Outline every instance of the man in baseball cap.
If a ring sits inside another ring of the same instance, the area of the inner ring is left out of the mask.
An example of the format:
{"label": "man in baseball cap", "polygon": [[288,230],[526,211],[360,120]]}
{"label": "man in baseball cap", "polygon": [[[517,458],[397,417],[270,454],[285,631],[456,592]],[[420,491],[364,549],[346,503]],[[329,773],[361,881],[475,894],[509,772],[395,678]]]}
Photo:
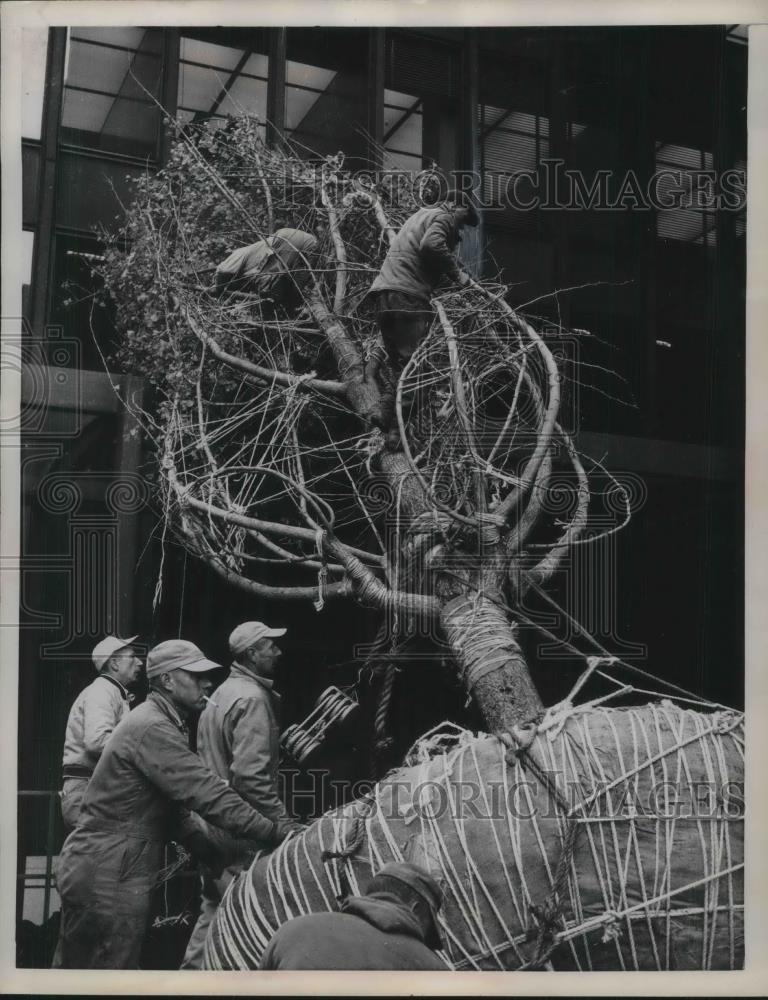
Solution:
{"label": "man in baseball cap", "polygon": [[408,862],[392,862],[384,866],[369,883],[363,895],[346,897],[336,912],[315,913],[295,918],[281,925],[266,948],[259,967],[263,970],[445,970],[446,966],[434,952],[441,946],[436,917],[442,903],[442,891],[427,870]]}
{"label": "man in baseball cap", "polygon": [[83,800],[78,827],[66,840],[57,865],[57,886],[63,903],[57,965],[66,968],[136,968],[150,915],[152,894],[163,860],[163,848],[168,839],[179,839],[204,858],[214,861],[201,817],[214,827],[271,849],[289,832],[250,806],[220,777],[211,772],[189,748],[187,718],[202,707],[211,686],[210,673],[219,668],[193,642],[172,639],[151,648],[146,662],[150,690],[148,697],[117,726],[92,776]]}
{"label": "man in baseball cap", "polygon": [[206,658],[203,652],[192,642],[178,639],[163,642],[153,648],[148,655],[146,673],[152,689],[166,697],[185,718],[192,712],[203,710],[213,682],[208,675],[211,671],[221,669],[220,665]]}
{"label": "man in baseball cap", "polygon": [[[253,647],[264,638],[274,639],[284,636],[287,630],[283,628],[271,628],[262,622],[250,621],[238,625],[231,633],[229,639],[229,649],[232,656],[236,659],[247,650]],[[266,644],[259,647],[262,652],[267,648]],[[279,647],[274,646],[279,651]]]}
{"label": "man in baseball cap", "polygon": [[[279,796],[278,785],[280,697],[273,688],[274,677],[281,650],[274,640],[286,635],[286,628],[275,628],[257,620],[239,624],[229,636],[229,648],[234,660],[229,677],[217,688],[214,700],[205,707],[198,726],[198,752],[205,765],[219,775],[255,809],[272,819],[284,830],[301,830],[301,826],[292,819]],[[181,969],[198,969],[202,967],[202,955],[207,932],[227,883],[249,862],[248,854],[244,851],[239,858],[231,859],[224,874],[216,880],[208,873],[204,873],[200,916],[191,936]]]}
{"label": "man in baseball cap", "polygon": [[93,648],[92,659],[98,677],[78,695],[70,711],[66,728],[62,767],[61,809],[65,827],[69,830],[75,827],[87,784],[108,739],[117,725],[128,712],[132,698],[128,690],[140,679],[142,664],[135,647],[137,635],[124,639],[109,634]]}

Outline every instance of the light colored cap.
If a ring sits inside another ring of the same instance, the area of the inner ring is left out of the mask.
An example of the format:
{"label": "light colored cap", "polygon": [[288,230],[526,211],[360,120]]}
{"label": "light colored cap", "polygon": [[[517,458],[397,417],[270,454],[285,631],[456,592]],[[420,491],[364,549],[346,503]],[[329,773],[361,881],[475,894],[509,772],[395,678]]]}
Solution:
{"label": "light colored cap", "polygon": [[206,658],[203,652],[192,642],[178,639],[164,641],[152,648],[147,656],[146,674],[149,679],[160,674],[180,669],[191,672],[205,672],[217,669],[222,669],[220,665]]}
{"label": "light colored cap", "polygon": [[138,637],[138,635],[125,639],[110,635],[101,640],[94,648],[92,652],[92,660],[97,672],[101,672],[109,658],[116,652],[121,649],[132,644]]}
{"label": "light colored cap", "polygon": [[261,622],[246,622],[237,626],[232,632],[229,638],[229,648],[232,655],[236,656],[263,638],[274,638],[284,636],[287,630],[283,628],[271,628]]}

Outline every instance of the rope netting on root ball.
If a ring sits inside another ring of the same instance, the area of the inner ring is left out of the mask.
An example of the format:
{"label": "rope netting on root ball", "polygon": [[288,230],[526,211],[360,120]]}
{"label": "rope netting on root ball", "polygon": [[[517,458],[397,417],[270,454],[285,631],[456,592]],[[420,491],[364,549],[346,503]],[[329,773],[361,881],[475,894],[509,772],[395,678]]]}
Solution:
{"label": "rope netting on root ball", "polygon": [[525,738],[484,736],[460,730],[434,735],[417,744],[403,766],[376,785],[370,796],[327,814],[266,857],[259,858],[227,890],[207,939],[205,966],[216,970],[255,969],[275,928],[296,915],[333,909],[344,895],[362,892],[372,877],[389,860],[410,860],[428,869],[445,893],[440,921],[445,967],[457,970],[593,970],[738,969],[743,964],[743,716],[730,710],[704,714],[663,701],[621,710],[593,704],[559,707]]}

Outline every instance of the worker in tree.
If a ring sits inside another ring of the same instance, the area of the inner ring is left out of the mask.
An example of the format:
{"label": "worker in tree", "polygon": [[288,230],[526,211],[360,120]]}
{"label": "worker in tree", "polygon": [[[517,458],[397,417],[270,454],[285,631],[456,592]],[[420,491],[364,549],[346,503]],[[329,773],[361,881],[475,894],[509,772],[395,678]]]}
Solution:
{"label": "worker in tree", "polygon": [[98,676],[77,697],[70,711],[66,728],[62,768],[61,810],[66,830],[70,831],[76,826],[81,804],[88,782],[112,732],[128,712],[133,697],[128,690],[138,681],[142,671],[142,664],[133,645],[138,636],[123,639],[110,635],[101,640],[93,649],[92,660]]}
{"label": "worker in tree", "polygon": [[191,810],[235,836],[252,839],[272,848],[289,834],[289,824],[273,822],[247,804],[220,776],[213,774],[189,748],[187,718],[202,708],[211,685],[208,674],[218,668],[191,641],[169,640],[153,648],[147,658],[150,696],[117,726],[96,767],[85,794],[77,827],[65,842],[57,864],[56,878],[62,905],[60,937],[54,964],[61,968],[137,969],[149,918],[151,898],[160,871],[165,843],[170,839],[180,839],[196,853],[213,860],[204,826]]}
{"label": "worker in tree", "polygon": [[434,952],[440,945],[437,916],[442,900],[440,888],[425,870],[408,862],[392,862],[384,866],[370,882],[364,895],[347,897],[341,904],[338,911],[309,914],[293,918],[280,926],[267,946],[260,965],[261,970],[381,970],[446,971],[447,966]]}
{"label": "worker in tree", "polygon": [[[198,728],[198,752],[205,765],[224,780],[252,807],[287,830],[300,831],[304,827],[292,819],[280,797],[278,787],[280,696],[275,692],[273,683],[281,650],[274,640],[285,635],[286,628],[271,628],[260,621],[239,624],[229,636],[229,650],[234,659],[230,675],[215,692],[215,698],[207,704],[201,716]],[[208,871],[204,872],[200,916],[190,938],[181,968],[202,969],[203,950],[208,929],[227,885],[252,860],[255,844],[225,845],[231,859],[217,879]]]}
{"label": "worker in tree", "polygon": [[453,192],[438,204],[420,209],[406,220],[388,251],[381,269],[370,290],[376,297],[376,311],[383,350],[374,351],[372,362],[374,372],[386,356],[394,375],[398,375],[426,334],[432,318],[430,298],[443,276],[460,285],[469,283],[470,277],[459,268],[454,253],[463,227],[477,225],[480,218],[467,195]]}
{"label": "worker in tree", "polygon": [[302,291],[311,278],[311,270],[316,258],[318,240],[316,236],[296,228],[281,228],[268,238],[235,250],[216,268],[213,289],[216,294],[233,291],[257,294],[261,299],[288,309],[296,308],[302,302]]}

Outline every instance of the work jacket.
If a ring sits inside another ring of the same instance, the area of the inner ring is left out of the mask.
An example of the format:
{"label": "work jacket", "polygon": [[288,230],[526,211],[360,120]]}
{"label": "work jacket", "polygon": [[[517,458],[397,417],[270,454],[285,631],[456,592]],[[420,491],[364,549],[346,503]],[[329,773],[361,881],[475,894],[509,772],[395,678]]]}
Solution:
{"label": "work jacket", "polygon": [[198,753],[207,767],[222,778],[252,807],[276,822],[288,820],[289,815],[278,793],[278,770],[280,750],[280,696],[273,690],[273,682],[269,679],[256,676],[234,662],[229,676],[217,689],[201,715],[198,728]]}
{"label": "work jacket", "polygon": [[197,755],[189,749],[186,724],[169,700],[152,690],[146,701],[129,714],[118,726],[96,767],[83,800],[78,829],[85,828],[90,831],[115,830],[159,843],[165,840],[169,825],[180,806],[198,813],[214,824],[238,836],[268,841],[273,837],[273,822],[251,808],[218,776],[208,770]]}
{"label": "work jacket", "polygon": [[281,275],[289,274],[294,282],[301,288],[309,276],[309,270],[318,242],[313,235],[297,229],[283,227],[268,238],[247,246],[237,248],[217,267],[215,275],[216,284],[221,287],[238,287],[238,282],[250,281],[252,289],[265,294],[270,292]]}
{"label": "work jacket", "polygon": [[66,729],[63,757],[63,777],[88,777],[93,771],[107,741],[118,724],[128,714],[130,707],[128,692],[117,680],[108,675],[100,675],[77,696],[70,711]]}
{"label": "work jacket", "polygon": [[292,919],[280,926],[266,948],[260,966],[262,970],[447,970],[447,965],[425,944],[422,927],[410,908],[396,896],[383,892],[360,897],[350,897],[342,905],[340,911],[309,914]]}
{"label": "work jacket", "polygon": [[422,208],[407,219],[395,238],[387,254],[380,273],[371,286],[370,292],[393,290],[403,292],[428,302],[436,284],[444,274],[458,281],[460,272],[453,252],[459,240],[459,231],[454,212],[444,207]]}
{"label": "work jacket", "polygon": [[188,843],[191,837],[201,838],[200,828],[194,828],[192,812],[184,814],[180,807],[195,811],[235,836],[271,841],[275,824],[248,806],[222,779],[210,772],[189,748],[186,726],[173,705],[161,694],[152,691],[146,702],[130,713],[115,730],[98,763],[86,791],[76,827],[65,842],[56,864],[57,887],[63,903],[58,964],[66,968],[138,968],[143,939],[150,919],[153,888],[157,886],[163,863],[164,841],[172,835]]}

